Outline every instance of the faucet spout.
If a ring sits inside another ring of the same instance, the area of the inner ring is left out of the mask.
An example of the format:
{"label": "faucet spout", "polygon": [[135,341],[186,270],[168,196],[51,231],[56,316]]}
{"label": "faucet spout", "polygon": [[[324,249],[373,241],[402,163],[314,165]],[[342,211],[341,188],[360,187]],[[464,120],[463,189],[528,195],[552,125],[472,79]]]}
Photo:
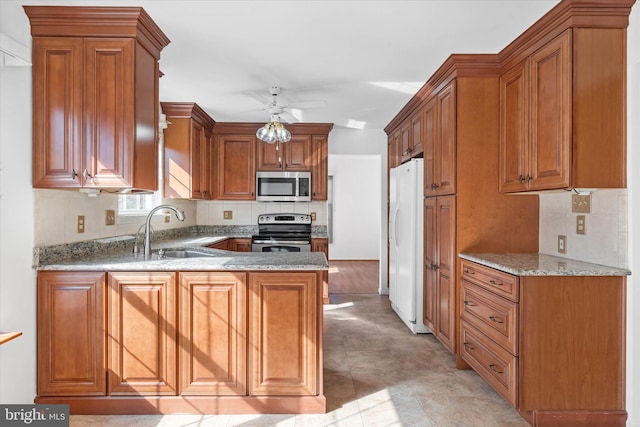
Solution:
{"label": "faucet spout", "polygon": [[154,213],[162,209],[168,209],[174,211],[176,216],[179,221],[184,221],[185,219],[184,213],[173,206],[169,205],[159,205],[152,209],[147,216],[145,223],[144,246],[144,259],[147,260],[151,258],[151,246],[150,239],[151,219]]}

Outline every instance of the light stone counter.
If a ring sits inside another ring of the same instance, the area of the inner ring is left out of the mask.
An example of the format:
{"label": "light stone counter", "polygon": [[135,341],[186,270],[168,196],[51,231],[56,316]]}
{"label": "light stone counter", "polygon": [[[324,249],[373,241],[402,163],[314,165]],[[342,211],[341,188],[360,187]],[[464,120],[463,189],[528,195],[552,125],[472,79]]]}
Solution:
{"label": "light stone counter", "polygon": [[[134,236],[124,236],[35,249],[34,254],[33,267],[38,270],[83,271],[210,271],[233,270],[239,271],[260,270],[328,270],[328,263],[323,252],[299,253],[265,253],[237,252],[206,248],[208,246],[228,238],[248,238],[250,234],[243,230],[222,230],[230,234],[222,235],[191,234],[190,230],[185,229],[168,233],[157,241],[152,241],[152,258],[146,261],[141,252],[137,254],[132,253]],[[157,254],[160,249],[165,251],[174,250],[194,250],[211,255],[195,258],[176,258],[162,257]],[[137,244],[142,248],[142,238]]]}
{"label": "light stone counter", "polygon": [[612,267],[543,254],[531,253],[460,253],[458,257],[467,260],[511,274],[519,276],[624,276],[632,274],[629,270],[622,268]]}

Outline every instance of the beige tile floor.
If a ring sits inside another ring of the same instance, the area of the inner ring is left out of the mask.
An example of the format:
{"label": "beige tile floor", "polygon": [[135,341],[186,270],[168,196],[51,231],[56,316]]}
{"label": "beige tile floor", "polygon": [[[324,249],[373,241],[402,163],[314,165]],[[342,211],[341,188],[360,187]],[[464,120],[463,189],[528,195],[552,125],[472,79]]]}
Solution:
{"label": "beige tile floor", "polygon": [[333,294],[330,304],[325,306],[324,327],[324,378],[327,413],[318,415],[217,415],[71,416],[70,426],[174,427],[245,426],[269,426],[298,427],[302,426],[389,427],[396,426],[507,427],[528,426],[526,422],[473,371],[456,369],[453,356],[430,334],[413,335],[392,311],[387,297],[368,294]]}

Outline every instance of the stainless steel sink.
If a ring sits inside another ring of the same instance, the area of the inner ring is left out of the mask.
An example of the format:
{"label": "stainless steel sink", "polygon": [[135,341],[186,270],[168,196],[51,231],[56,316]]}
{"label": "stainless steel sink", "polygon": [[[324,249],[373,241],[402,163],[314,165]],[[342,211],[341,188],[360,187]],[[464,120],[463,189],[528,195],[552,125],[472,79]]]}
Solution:
{"label": "stainless steel sink", "polygon": [[210,257],[214,257],[215,255],[211,253],[194,250],[169,250],[165,251],[160,251],[158,254],[160,258],[164,257],[165,258],[191,258]]}

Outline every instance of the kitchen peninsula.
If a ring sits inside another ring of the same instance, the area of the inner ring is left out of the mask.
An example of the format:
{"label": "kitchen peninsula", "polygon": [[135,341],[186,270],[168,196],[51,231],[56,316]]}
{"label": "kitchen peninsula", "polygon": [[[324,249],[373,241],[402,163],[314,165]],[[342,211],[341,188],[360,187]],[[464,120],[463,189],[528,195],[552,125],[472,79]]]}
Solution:
{"label": "kitchen peninsula", "polygon": [[71,414],[236,413],[324,413],[326,408],[322,377],[322,276],[328,265],[324,253],[243,253],[209,248],[224,237],[184,236],[155,243],[153,256],[148,260],[131,252],[131,248],[78,255],[60,259],[39,252],[33,261],[38,271],[38,382],[36,403],[69,403]]}

